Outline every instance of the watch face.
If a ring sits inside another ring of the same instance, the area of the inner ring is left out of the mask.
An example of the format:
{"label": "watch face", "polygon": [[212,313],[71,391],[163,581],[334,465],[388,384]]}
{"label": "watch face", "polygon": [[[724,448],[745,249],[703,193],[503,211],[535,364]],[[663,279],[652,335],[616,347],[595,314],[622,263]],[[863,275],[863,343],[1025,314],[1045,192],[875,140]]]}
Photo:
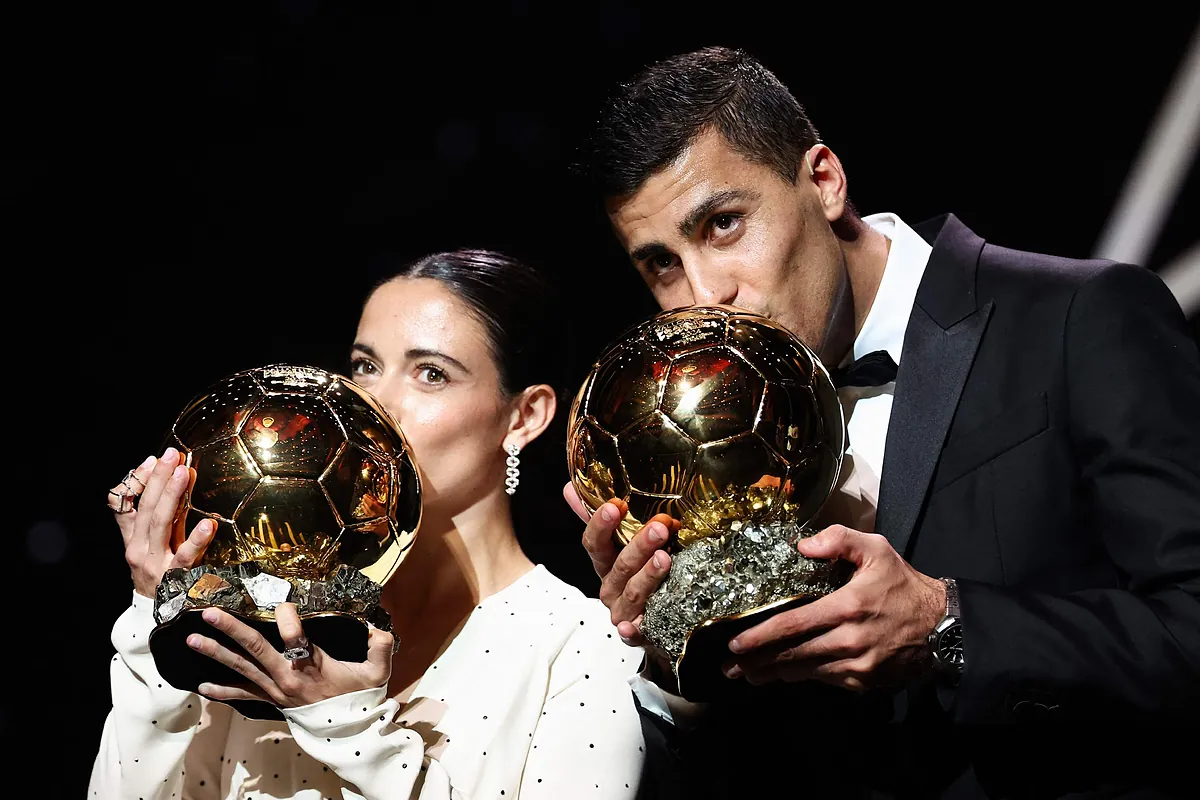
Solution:
{"label": "watch face", "polygon": [[939,636],[937,642],[938,659],[948,666],[961,669],[965,662],[963,646],[961,625],[956,623],[946,628]]}

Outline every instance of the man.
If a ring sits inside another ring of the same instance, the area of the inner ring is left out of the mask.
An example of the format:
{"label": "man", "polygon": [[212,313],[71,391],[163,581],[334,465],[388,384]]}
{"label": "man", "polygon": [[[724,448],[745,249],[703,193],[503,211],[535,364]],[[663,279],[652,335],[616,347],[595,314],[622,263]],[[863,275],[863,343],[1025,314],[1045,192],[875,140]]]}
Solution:
{"label": "man", "polygon": [[[912,228],[892,213],[860,218],[848,202],[846,172],[787,89],[765,68],[742,52],[710,48],[660,62],[620,88],[604,110],[585,160],[616,234],[662,308],[728,303],[761,313],[789,327],[830,366],[873,365],[876,376],[841,389],[849,439],[842,482],[821,515],[835,524],[800,545],[803,555],[852,561],[854,578],[830,596],[770,618],[732,639],[725,675],[742,690],[736,701],[697,707],[671,696],[671,683],[652,657],[637,692],[657,743],[647,784],[680,796],[1092,796],[1087,792],[1173,797],[1179,722],[1195,725],[1200,688],[1200,360],[1178,305],[1155,274],[1138,267],[1017,252],[984,242],[951,215]],[[635,643],[644,602],[669,571],[665,527],[653,522],[619,553],[611,540],[621,508],[608,503],[589,519],[583,541],[603,581],[601,596],[622,636]],[[589,518],[568,484],[564,495],[584,520]]]}

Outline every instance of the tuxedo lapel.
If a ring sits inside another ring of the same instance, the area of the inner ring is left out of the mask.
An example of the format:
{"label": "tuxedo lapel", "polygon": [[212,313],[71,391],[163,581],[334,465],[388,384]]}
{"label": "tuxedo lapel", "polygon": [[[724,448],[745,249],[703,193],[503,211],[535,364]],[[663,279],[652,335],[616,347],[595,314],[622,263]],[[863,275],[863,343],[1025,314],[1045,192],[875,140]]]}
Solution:
{"label": "tuxedo lapel", "polygon": [[886,441],[875,530],[886,537],[898,553],[904,555],[926,497],[933,474],[993,306],[992,300],[977,308],[975,292],[975,270],[984,242],[951,215],[935,226],[936,238],[905,333]]}

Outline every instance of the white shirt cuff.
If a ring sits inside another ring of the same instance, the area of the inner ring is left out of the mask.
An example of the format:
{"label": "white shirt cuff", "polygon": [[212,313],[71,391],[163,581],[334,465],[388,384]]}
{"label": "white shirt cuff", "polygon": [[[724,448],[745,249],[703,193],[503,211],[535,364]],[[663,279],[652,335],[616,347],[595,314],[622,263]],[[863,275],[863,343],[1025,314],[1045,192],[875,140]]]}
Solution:
{"label": "white shirt cuff", "polygon": [[315,736],[338,736],[355,735],[368,728],[373,720],[377,720],[380,713],[387,713],[382,707],[387,699],[385,687],[376,687],[339,695],[307,705],[280,709],[287,721],[299,726]]}
{"label": "white shirt cuff", "polygon": [[678,728],[686,729],[694,725],[697,720],[707,709],[707,704],[689,701],[681,696],[664,689],[652,680],[648,659],[644,659],[641,671],[628,679],[630,687],[642,708]]}

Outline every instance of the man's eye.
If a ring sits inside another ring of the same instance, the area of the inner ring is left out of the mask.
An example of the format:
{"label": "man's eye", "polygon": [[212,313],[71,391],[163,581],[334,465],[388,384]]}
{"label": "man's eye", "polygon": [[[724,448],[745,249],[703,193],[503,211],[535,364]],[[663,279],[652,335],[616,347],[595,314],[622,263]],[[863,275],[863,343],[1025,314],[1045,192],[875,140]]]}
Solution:
{"label": "man's eye", "polygon": [[676,260],[674,255],[665,253],[653,257],[650,261],[650,267],[652,272],[659,274],[670,270],[674,265]]}
{"label": "man's eye", "polygon": [[710,221],[710,227],[712,232],[716,238],[721,238],[737,231],[740,225],[742,219],[740,215],[732,213],[724,213],[714,216]]}

